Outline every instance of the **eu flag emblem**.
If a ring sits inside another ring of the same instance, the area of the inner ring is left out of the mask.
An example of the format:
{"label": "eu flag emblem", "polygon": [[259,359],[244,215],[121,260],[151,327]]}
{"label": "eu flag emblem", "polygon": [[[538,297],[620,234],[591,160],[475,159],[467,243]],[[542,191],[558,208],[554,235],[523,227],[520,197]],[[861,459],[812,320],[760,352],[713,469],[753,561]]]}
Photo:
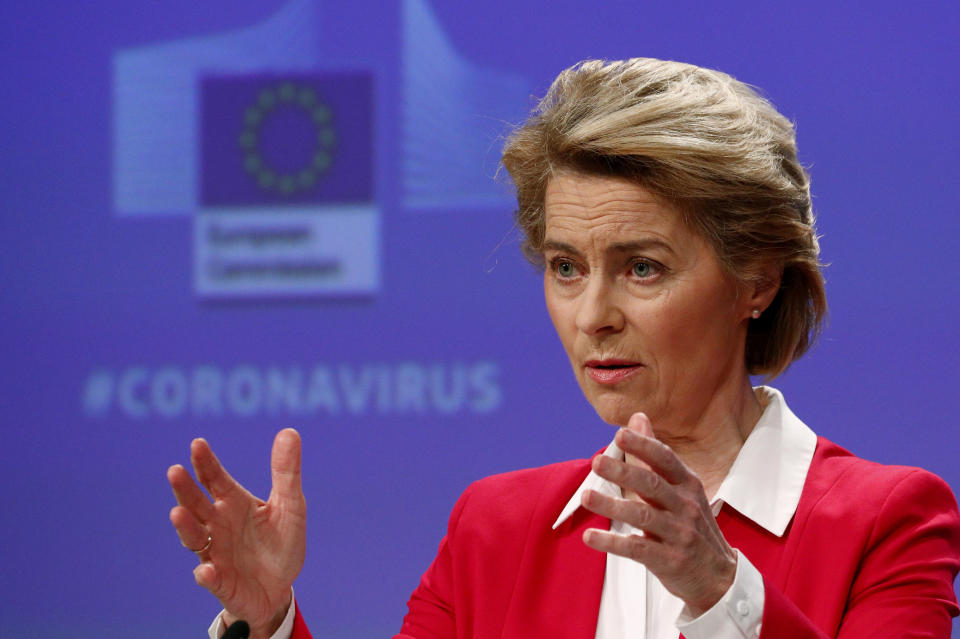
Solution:
{"label": "eu flag emblem", "polygon": [[206,77],[201,82],[201,155],[200,200],[204,208],[223,206],[235,207],[372,202],[373,198],[373,129],[372,76],[362,71]]}

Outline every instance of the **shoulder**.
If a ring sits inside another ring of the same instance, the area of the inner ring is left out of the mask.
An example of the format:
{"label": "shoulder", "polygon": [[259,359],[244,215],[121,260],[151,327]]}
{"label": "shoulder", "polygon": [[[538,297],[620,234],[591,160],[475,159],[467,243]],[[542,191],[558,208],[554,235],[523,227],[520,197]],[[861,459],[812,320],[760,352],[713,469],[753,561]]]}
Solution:
{"label": "shoulder", "polygon": [[952,497],[952,492],[946,482],[936,475],[918,467],[882,464],[860,458],[823,437],[819,437],[815,454],[811,464],[807,483],[819,493],[842,492],[854,491],[863,498],[886,501],[903,493],[931,491],[935,493],[947,493]]}
{"label": "shoulder", "polygon": [[952,583],[960,567],[960,515],[952,490],[941,478],[923,469],[908,466],[884,465],[859,458],[831,442],[820,437],[790,534],[792,560],[786,563],[796,584],[817,583],[816,587],[795,596],[811,598],[810,608],[820,606],[811,599],[843,602],[843,610],[833,610],[851,636],[874,636],[881,627],[890,630],[902,623],[949,625],[949,615],[957,612]]}
{"label": "shoulder", "polygon": [[952,491],[945,481],[933,473],[917,467],[881,464],[859,458],[821,436],[811,464],[798,513],[843,523],[846,529],[859,525],[876,533],[891,526],[916,525],[924,520],[939,519],[953,527],[958,525],[957,503]]}

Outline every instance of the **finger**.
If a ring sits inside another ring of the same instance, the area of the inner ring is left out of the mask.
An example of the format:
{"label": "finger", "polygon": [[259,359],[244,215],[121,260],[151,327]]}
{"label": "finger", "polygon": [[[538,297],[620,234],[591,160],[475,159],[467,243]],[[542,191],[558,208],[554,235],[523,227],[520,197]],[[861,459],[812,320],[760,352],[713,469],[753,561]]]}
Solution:
{"label": "finger", "polygon": [[175,465],[168,468],[167,477],[175,497],[179,505],[187,509],[197,519],[202,523],[208,521],[214,513],[212,504],[183,466]]}
{"label": "finger", "polygon": [[629,428],[623,428],[618,431],[615,438],[617,444],[625,453],[632,454],[647,464],[655,471],[673,484],[681,484],[690,480],[691,472],[668,446],[652,437],[641,434]]}
{"label": "finger", "polygon": [[667,510],[678,511],[683,504],[676,488],[655,472],[603,455],[599,455],[592,461],[592,469],[599,476],[621,487],[626,493],[635,493],[648,502]]}
{"label": "finger", "polygon": [[651,422],[645,413],[640,412],[632,414],[626,427],[626,428],[641,435],[648,437],[655,438],[655,436]]}
{"label": "finger", "polygon": [[590,511],[607,518],[625,523],[658,539],[666,539],[676,530],[676,520],[667,513],[637,501],[613,497],[591,490],[586,490],[581,497],[581,504]]}
{"label": "finger", "polygon": [[232,588],[236,587],[231,578],[225,580],[214,563],[208,561],[204,561],[196,566],[193,571],[196,583],[205,588],[226,606],[226,599],[232,594]]}
{"label": "finger", "polygon": [[[649,419],[646,419],[645,413],[634,413],[630,418],[625,428],[637,433],[645,437],[655,438]],[[650,465],[631,454],[627,453],[625,456],[627,462],[634,466],[640,467],[651,471]]]}
{"label": "finger", "polygon": [[206,546],[209,538],[209,533],[206,527],[194,517],[190,511],[181,506],[176,506],[171,509],[169,517],[177,533],[182,545],[192,552],[198,552]]}
{"label": "finger", "polygon": [[647,565],[655,555],[660,544],[656,541],[648,537],[637,535],[624,535],[594,528],[590,528],[583,533],[583,541],[589,547],[597,551],[619,555]]}
{"label": "finger", "polygon": [[207,489],[213,498],[220,499],[227,497],[230,493],[243,488],[225,470],[213,452],[206,440],[199,438],[191,441],[191,460],[198,479]]}
{"label": "finger", "polygon": [[272,482],[271,497],[275,496],[283,501],[298,501],[302,499],[301,462],[301,441],[298,432],[290,427],[279,432],[275,438],[272,449],[271,458],[271,468]]}
{"label": "finger", "polygon": [[220,585],[219,577],[213,564],[209,562],[203,562],[196,566],[193,571],[195,579],[197,584],[207,589],[217,597]]}

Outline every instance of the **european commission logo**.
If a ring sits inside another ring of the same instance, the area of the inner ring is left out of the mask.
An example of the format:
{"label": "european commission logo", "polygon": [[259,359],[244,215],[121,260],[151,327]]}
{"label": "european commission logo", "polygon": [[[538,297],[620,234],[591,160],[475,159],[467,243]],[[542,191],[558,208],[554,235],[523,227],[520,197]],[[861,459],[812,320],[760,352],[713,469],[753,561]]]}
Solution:
{"label": "european commission logo", "polygon": [[201,204],[206,207],[368,202],[373,199],[372,81],[370,75],[354,73],[208,77],[201,80]]}
{"label": "european commission logo", "polygon": [[199,294],[210,297],[264,296],[269,295],[290,296],[337,292],[352,293],[373,292],[377,284],[378,215],[373,206],[372,78],[369,74],[338,72],[205,77],[200,86],[201,163],[200,204],[195,227],[195,287]]}
{"label": "european commission logo", "polygon": [[380,210],[376,203],[373,126],[376,96],[373,74],[365,70],[324,68],[320,53],[315,2],[311,0],[294,0],[261,24],[232,32],[149,45],[117,52],[114,57],[114,200],[118,216],[186,216],[193,220],[194,293],[204,299],[271,299],[371,295],[379,289]]}
{"label": "european commission logo", "polygon": [[[229,31],[148,44],[117,51],[113,57],[113,200],[119,217],[181,216],[193,219],[194,289],[200,297],[218,299],[371,295],[379,290],[380,216],[375,178],[373,124],[377,90],[371,72],[331,68],[330,60],[344,60],[343,54],[321,34],[358,25],[323,22],[318,0],[290,0],[264,21]],[[402,51],[397,52],[389,37],[366,53],[364,60],[400,61],[400,168],[399,191],[387,195],[405,211],[433,210],[454,213],[477,206],[501,209],[514,206],[508,190],[498,189],[491,178],[496,169],[496,148],[505,122],[523,120],[528,109],[529,83],[517,75],[476,64],[458,52],[425,0],[403,0],[399,26]]]}

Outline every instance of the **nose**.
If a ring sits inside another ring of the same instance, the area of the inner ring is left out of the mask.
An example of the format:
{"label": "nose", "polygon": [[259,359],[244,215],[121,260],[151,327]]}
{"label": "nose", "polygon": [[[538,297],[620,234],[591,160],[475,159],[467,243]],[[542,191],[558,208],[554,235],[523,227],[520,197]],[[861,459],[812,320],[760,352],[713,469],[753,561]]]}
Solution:
{"label": "nose", "polygon": [[624,317],[618,301],[616,293],[610,283],[601,277],[590,278],[580,297],[576,317],[576,324],[579,330],[588,335],[602,335],[606,333],[616,333],[623,329],[624,323]]}

